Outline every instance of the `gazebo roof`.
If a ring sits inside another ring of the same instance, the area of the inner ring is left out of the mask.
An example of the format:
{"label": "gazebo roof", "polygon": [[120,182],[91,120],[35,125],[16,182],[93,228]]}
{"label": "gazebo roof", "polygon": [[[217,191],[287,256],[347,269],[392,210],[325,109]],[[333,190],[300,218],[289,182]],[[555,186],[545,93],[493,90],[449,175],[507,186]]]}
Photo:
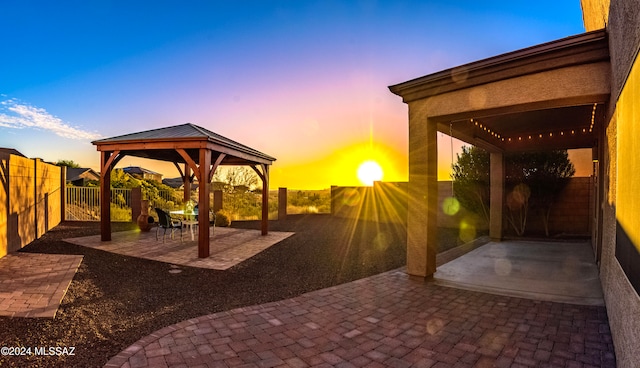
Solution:
{"label": "gazebo roof", "polygon": [[228,154],[221,164],[228,165],[237,165],[259,163],[270,164],[277,159],[199,126],[189,123],[179,125],[149,130],[93,141],[99,151],[106,151],[121,150],[127,155],[174,162],[184,162],[184,160],[174,149],[179,148],[185,149],[194,160],[198,162],[198,149],[206,145],[211,151]]}

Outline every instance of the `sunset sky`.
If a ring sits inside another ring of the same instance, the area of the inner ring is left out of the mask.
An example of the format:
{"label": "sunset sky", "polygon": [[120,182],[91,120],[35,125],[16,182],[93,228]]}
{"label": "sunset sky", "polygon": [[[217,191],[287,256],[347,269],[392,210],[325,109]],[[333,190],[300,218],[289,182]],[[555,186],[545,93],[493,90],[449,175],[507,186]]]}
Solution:
{"label": "sunset sky", "polygon": [[[584,32],[579,1],[306,1],[35,1],[3,0],[0,20],[3,53],[0,59],[0,147],[16,148],[28,157],[39,157],[47,161],[72,160],[83,166],[98,169],[99,157],[91,140],[191,122],[277,158],[271,172],[271,188],[320,189],[335,185],[358,185],[358,167],[365,161],[376,161],[382,168],[384,181],[407,181],[407,152],[408,130],[407,106],[388,90],[388,86],[472,61]],[[118,166],[141,165],[173,178],[179,175],[173,165],[125,157]],[[440,137],[440,179],[447,179],[451,160],[449,137]]]}

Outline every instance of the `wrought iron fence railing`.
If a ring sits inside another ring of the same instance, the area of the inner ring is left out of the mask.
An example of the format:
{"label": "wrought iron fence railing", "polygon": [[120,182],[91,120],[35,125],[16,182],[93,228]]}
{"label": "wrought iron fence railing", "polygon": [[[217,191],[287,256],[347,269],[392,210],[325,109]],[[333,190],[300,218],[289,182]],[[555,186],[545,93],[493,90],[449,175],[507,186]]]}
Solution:
{"label": "wrought iron fence railing", "polygon": [[[66,187],[65,221],[100,221],[100,189],[97,187]],[[111,221],[132,221],[131,196],[131,189],[111,188]],[[149,191],[143,190],[143,198],[151,200],[153,206],[170,209],[181,206],[183,201],[179,193],[164,190],[158,191]]]}

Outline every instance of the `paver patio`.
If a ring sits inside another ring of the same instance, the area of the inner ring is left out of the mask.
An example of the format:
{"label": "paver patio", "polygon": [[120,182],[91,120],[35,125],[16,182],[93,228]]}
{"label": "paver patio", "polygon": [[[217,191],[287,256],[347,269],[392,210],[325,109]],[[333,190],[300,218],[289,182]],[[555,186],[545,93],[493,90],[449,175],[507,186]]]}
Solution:
{"label": "paver patio", "polygon": [[41,254],[16,252],[0,258],[0,315],[14,317],[37,317],[54,318],[61,302],[84,256],[78,255]]}
{"label": "paver patio", "polygon": [[137,230],[112,233],[112,241],[101,241],[100,235],[64,239],[66,242],[129,256],[159,261],[178,265],[223,270],[230,268],[294,234],[293,232],[269,232],[267,236],[262,236],[260,230],[253,230],[229,228],[216,228],[210,242],[210,256],[206,258],[197,258],[197,241],[192,241],[188,230],[185,230],[181,240],[179,231],[175,233],[174,240],[167,234],[163,243],[162,232],[156,241],[156,230],[152,228],[151,232],[141,232]]}
{"label": "paver patio", "polygon": [[166,327],[141,339],[110,360],[105,366],[109,368],[173,367],[453,367],[615,367],[615,359],[605,308],[601,306],[583,306],[494,295],[446,287],[410,278],[402,268],[349,283],[308,293],[291,299],[203,316]]}

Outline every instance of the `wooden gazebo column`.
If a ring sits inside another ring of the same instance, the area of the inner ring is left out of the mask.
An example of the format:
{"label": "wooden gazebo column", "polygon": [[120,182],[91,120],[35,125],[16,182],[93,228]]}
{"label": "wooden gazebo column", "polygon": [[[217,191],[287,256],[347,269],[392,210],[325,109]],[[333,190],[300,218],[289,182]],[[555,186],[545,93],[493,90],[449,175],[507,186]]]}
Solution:
{"label": "wooden gazebo column", "polygon": [[269,165],[265,164],[260,164],[261,169],[262,167],[262,172],[256,168],[258,166],[251,166],[254,171],[258,174],[262,181],[262,210],[261,229],[261,233],[263,236],[268,234],[268,217],[269,211],[268,206],[269,184]]}
{"label": "wooden gazebo column", "polygon": [[191,174],[191,170],[190,166],[186,163],[184,165],[183,187],[183,195],[184,203],[185,203],[191,199],[191,185],[192,181]]}
{"label": "wooden gazebo column", "polygon": [[198,258],[206,258],[210,256],[209,218],[210,207],[209,198],[210,188],[209,181],[211,166],[211,151],[206,148],[199,148],[199,182],[198,225]]}
{"label": "wooden gazebo column", "polygon": [[111,236],[110,209],[111,198],[110,177],[112,169],[123,156],[119,155],[120,151],[101,151],[100,184],[100,191],[101,237],[101,241],[111,241]]}

